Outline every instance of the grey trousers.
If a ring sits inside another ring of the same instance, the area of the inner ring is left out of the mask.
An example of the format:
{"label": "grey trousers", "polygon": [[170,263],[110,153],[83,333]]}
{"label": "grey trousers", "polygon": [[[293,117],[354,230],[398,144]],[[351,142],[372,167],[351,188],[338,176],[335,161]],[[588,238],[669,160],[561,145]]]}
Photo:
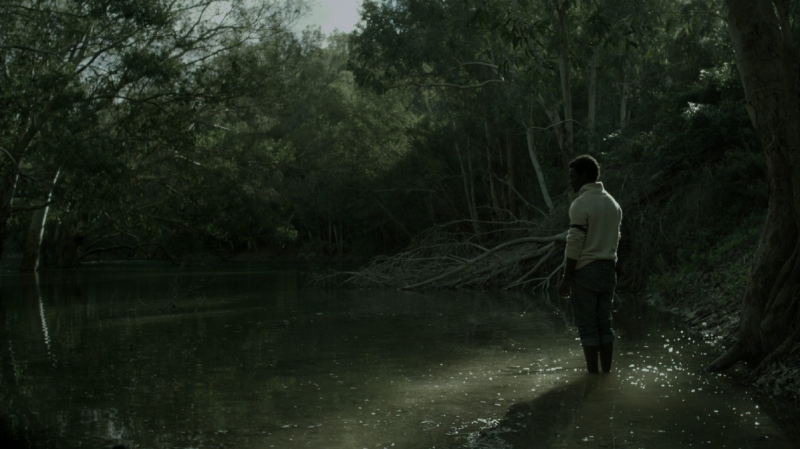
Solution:
{"label": "grey trousers", "polygon": [[575,271],[571,288],[571,300],[575,322],[579,331],[581,344],[585,346],[596,346],[615,341],[615,336],[611,324],[612,303],[617,280],[616,277],[615,264],[614,260],[596,260]]}

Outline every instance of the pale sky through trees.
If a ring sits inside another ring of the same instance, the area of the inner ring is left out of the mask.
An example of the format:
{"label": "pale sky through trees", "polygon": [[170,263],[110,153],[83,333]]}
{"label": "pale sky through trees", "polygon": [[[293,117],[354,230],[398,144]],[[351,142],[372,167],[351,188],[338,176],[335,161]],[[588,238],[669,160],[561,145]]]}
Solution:
{"label": "pale sky through trees", "polygon": [[296,30],[301,30],[308,26],[319,26],[324,34],[329,35],[335,28],[346,33],[352,31],[359,19],[359,7],[362,0],[311,0],[311,11],[307,16],[300,19],[295,27]]}

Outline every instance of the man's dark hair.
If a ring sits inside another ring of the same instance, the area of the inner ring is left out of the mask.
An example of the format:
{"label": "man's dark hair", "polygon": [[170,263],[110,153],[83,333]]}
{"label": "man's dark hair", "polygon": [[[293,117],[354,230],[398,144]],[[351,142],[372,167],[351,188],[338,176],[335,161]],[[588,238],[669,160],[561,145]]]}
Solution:
{"label": "man's dark hair", "polygon": [[591,155],[582,155],[575,158],[569,163],[569,167],[574,169],[577,173],[585,178],[588,182],[596,182],[600,174],[600,167],[598,162]]}

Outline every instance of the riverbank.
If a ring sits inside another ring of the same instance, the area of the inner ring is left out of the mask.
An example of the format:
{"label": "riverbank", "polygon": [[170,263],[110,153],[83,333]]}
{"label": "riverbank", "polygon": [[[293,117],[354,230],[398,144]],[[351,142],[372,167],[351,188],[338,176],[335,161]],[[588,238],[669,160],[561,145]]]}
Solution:
{"label": "riverbank", "polygon": [[[701,334],[706,341],[718,348],[720,354],[733,344],[738,334],[743,295],[748,277],[752,255],[757,247],[760,230],[759,222],[750,221],[723,239],[709,252],[702,257],[687,257],[682,264],[665,273],[653,276],[648,284],[646,296],[649,303],[669,311],[681,317],[688,328]],[[800,399],[800,344],[788,357],[774,363],[761,374],[753,384],[759,391],[767,395],[796,401]],[[742,372],[746,369],[740,365],[732,369]]]}

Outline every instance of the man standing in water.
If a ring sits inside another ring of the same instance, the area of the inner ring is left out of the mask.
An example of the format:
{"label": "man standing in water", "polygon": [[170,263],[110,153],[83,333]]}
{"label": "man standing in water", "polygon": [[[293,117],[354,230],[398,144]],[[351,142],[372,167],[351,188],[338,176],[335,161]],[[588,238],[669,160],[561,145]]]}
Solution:
{"label": "man standing in water", "polygon": [[622,214],[620,206],[599,181],[600,167],[596,160],[589,155],[581,155],[569,163],[570,187],[579,194],[572,203],[569,211],[570,227],[567,237],[564,275],[559,287],[559,294],[563,297],[570,297],[589,373],[598,373],[598,353],[603,372],[610,372],[615,335],[611,327],[612,302],[616,283],[616,264]]}

